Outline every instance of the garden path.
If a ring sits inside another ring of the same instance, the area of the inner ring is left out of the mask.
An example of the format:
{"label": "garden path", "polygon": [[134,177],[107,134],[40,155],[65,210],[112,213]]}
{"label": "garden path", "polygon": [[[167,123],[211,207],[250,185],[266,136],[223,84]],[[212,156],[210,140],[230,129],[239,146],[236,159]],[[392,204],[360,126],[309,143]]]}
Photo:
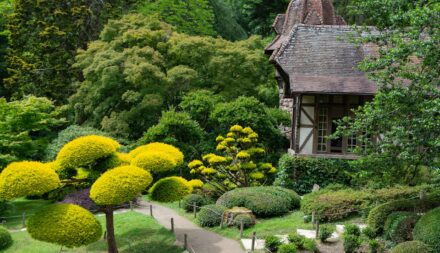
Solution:
{"label": "garden path", "polygon": [[135,209],[137,211],[149,215],[150,211],[149,205],[153,204],[153,217],[162,225],[168,229],[171,227],[171,218],[174,218],[174,228],[177,241],[183,246],[184,241],[184,234],[188,234],[188,246],[195,253],[241,253],[245,252],[238,241],[223,237],[215,233],[206,230],[198,226],[189,220],[181,216],[173,210],[155,203],[144,201],[142,201],[140,207]]}

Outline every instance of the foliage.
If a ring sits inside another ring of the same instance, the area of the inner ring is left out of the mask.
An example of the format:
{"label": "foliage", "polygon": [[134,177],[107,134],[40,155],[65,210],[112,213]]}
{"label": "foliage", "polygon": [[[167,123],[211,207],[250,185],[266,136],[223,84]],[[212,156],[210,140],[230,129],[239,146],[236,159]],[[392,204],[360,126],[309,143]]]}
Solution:
{"label": "foliage", "polygon": [[359,227],[357,225],[353,224],[347,224],[346,226],[345,224],[344,230],[344,234],[349,235],[353,235],[359,237],[361,235],[361,231]]}
{"label": "foliage", "polygon": [[8,76],[7,69],[6,54],[8,49],[9,43],[9,39],[8,37],[10,32],[6,28],[7,17],[13,10],[13,0],[4,0],[0,2],[0,97],[9,97],[9,92],[5,88],[2,80]]}
{"label": "foliage", "polygon": [[384,245],[379,242],[379,241],[374,239],[370,239],[369,241],[368,239],[369,253],[380,253],[384,252]]}
{"label": "foliage", "polygon": [[209,205],[207,205],[202,208],[197,217],[197,220],[199,224],[203,227],[208,227],[219,226],[221,222],[222,217],[227,208],[221,205],[213,204]]}
{"label": "foliage", "polygon": [[197,179],[194,179],[187,182],[191,185],[191,187],[194,189],[198,188],[202,188],[204,185],[204,184],[201,180]]}
{"label": "foliage", "polygon": [[92,186],[90,193],[90,197],[96,204],[104,206],[115,205],[120,205],[133,199],[139,195],[153,180],[151,174],[147,171],[137,167],[131,166],[122,166],[110,170],[101,175]]}
{"label": "foliage", "polygon": [[[377,182],[387,185],[395,183],[408,184],[414,184],[414,180],[418,177],[422,168],[435,168],[439,166],[440,142],[440,120],[438,116],[440,109],[440,93],[439,86],[440,70],[438,62],[440,61],[440,49],[438,42],[440,35],[440,2],[433,0],[412,0],[392,1],[370,0],[353,0],[353,7],[357,15],[363,15],[375,23],[378,31],[359,39],[363,43],[374,43],[377,47],[377,54],[369,57],[359,66],[361,70],[368,73],[371,79],[378,84],[378,92],[373,101],[354,111],[355,117],[342,119],[339,123],[338,134],[349,136],[356,133],[360,143],[365,143],[365,147],[356,151],[363,157],[358,161],[361,171],[358,176],[365,182]],[[370,136],[379,136],[381,141],[377,141]]]}
{"label": "foliage", "polygon": [[203,156],[204,163],[199,160],[194,160],[188,164],[191,174],[199,174],[203,180],[215,188],[217,192],[222,193],[235,188],[254,186],[263,184],[265,179],[271,174],[275,173],[276,169],[269,163],[259,163],[265,151],[258,142],[258,134],[249,127],[244,128],[239,125],[235,125],[230,128],[230,132],[224,137],[219,135],[216,139],[218,144],[216,150],[223,155],[209,154]]}
{"label": "foliage", "polygon": [[370,227],[369,226],[365,227],[362,231],[362,233],[366,238],[370,239],[372,239],[376,238],[376,234],[374,230]]}
{"label": "foliage", "polygon": [[0,98],[0,169],[12,162],[22,160],[40,160],[48,143],[52,137],[57,128],[64,124],[65,120],[60,118],[52,102],[45,98],[39,98],[31,96],[23,99],[8,103],[4,98]]}
{"label": "foliage", "polygon": [[427,245],[420,241],[409,241],[401,243],[391,250],[390,253],[429,253],[432,251],[431,250]]}
{"label": "foliage", "polygon": [[347,234],[348,235],[344,235],[343,239],[343,243],[344,251],[347,253],[353,253],[357,252],[361,245],[361,240],[359,236]]}
{"label": "foliage", "polygon": [[316,241],[312,239],[306,238],[305,239],[303,244],[303,248],[308,251],[316,253],[319,252],[319,249],[318,249]]}
{"label": "foliage", "polygon": [[332,225],[327,224],[320,226],[318,237],[321,241],[321,242],[325,242],[331,237],[335,230],[334,226]]}
{"label": "foliage", "polygon": [[158,181],[149,189],[149,193],[151,197],[151,199],[156,201],[163,202],[172,202],[180,200],[184,197],[192,193],[192,188],[184,178],[174,176],[172,177],[163,178]]}
{"label": "foliage", "polygon": [[177,148],[171,145],[163,143],[155,142],[144,145],[139,146],[133,150],[129,152],[129,155],[134,158],[135,158],[139,155],[144,153],[155,152],[163,153],[169,155],[174,161],[175,166],[181,165],[182,164],[184,160],[184,156],[182,152]]}
{"label": "foliage", "polygon": [[414,240],[420,241],[426,244],[432,248],[434,253],[440,252],[440,229],[439,231],[440,223],[440,208],[436,208],[423,215],[419,220],[414,228],[413,233]]}
{"label": "foliage", "polygon": [[294,244],[284,244],[280,246],[279,245],[277,253],[296,253],[297,251],[297,246]]}
{"label": "foliage", "polygon": [[38,162],[28,162],[15,162],[8,165],[0,175],[0,195],[2,200],[10,200],[19,197],[41,195],[60,186],[60,180],[57,174],[50,167]]}
{"label": "foliage", "polygon": [[201,207],[208,204],[209,200],[208,202],[207,198],[201,195],[196,194],[192,194],[184,197],[182,201],[183,209],[184,209],[188,212],[192,212],[193,210],[193,205],[196,205],[196,210],[200,210],[200,206]]}
{"label": "foliage", "polygon": [[265,238],[265,248],[269,249],[272,252],[277,252],[278,248],[282,245],[281,239],[276,236],[272,235],[270,235]]}
{"label": "foliage", "polygon": [[99,208],[97,206],[90,197],[90,190],[89,188],[87,189],[83,189],[75,191],[66,195],[60,203],[77,205],[90,211],[95,211]]}
{"label": "foliage", "polygon": [[297,234],[299,233],[293,232],[295,233],[290,233],[287,238],[289,242],[297,246],[298,249],[300,249],[304,247],[304,244],[306,237],[302,235]]}
{"label": "foliage", "polygon": [[188,93],[183,96],[179,106],[182,110],[188,113],[191,117],[193,119],[199,123],[202,128],[207,128],[209,116],[215,107],[217,103],[223,102],[224,98],[216,94],[210,90],[196,90]]}
{"label": "foliage", "polygon": [[13,241],[13,240],[10,233],[6,228],[2,227],[0,227],[0,250],[4,250],[8,248],[12,245]]}
{"label": "foliage", "polygon": [[145,152],[138,155],[134,158],[132,159],[131,164],[133,166],[139,167],[152,172],[161,172],[168,171],[172,169],[176,166],[175,159],[168,154],[166,153],[155,151],[148,151],[150,152]]}
{"label": "foliage", "polygon": [[54,204],[42,209],[29,218],[27,225],[27,229],[29,233],[34,239],[64,246],[71,248],[89,244],[98,240],[99,240],[102,234],[102,229],[100,224],[90,212],[78,206],[70,204]]}
{"label": "foliage", "polygon": [[241,225],[242,222],[243,224],[243,228],[245,229],[250,227],[254,225],[255,223],[255,219],[250,215],[252,214],[239,214],[234,218],[233,222],[236,227],[240,229]]}
{"label": "foliage", "polygon": [[218,204],[231,208],[236,206],[248,208],[256,215],[260,217],[269,217],[278,216],[286,213],[291,210],[298,208],[300,203],[300,197],[293,191],[277,187],[267,186],[269,187],[252,187],[240,188],[227,192],[220,197],[217,201]]}
{"label": "foliage", "polygon": [[279,159],[279,170],[277,174],[277,179],[275,180],[275,184],[287,188],[292,189],[301,194],[310,193],[314,184],[317,184],[323,188],[331,184],[335,184],[337,183],[345,185],[349,185],[351,178],[350,173],[354,170],[346,160],[336,159],[310,158],[295,157],[286,153]]}
{"label": "foliage", "polygon": [[390,240],[397,244],[405,241],[409,241],[412,240],[412,231],[415,225],[419,218],[418,214],[413,214],[409,213],[411,214],[405,214],[398,216],[391,221],[388,229],[384,229],[386,234]]}
{"label": "foliage", "polygon": [[247,37],[247,33],[240,24],[239,25],[236,19],[235,19],[233,10],[222,0],[209,0],[213,10],[214,14],[214,27],[218,34],[224,38],[228,40],[233,40],[231,41],[246,39]]}

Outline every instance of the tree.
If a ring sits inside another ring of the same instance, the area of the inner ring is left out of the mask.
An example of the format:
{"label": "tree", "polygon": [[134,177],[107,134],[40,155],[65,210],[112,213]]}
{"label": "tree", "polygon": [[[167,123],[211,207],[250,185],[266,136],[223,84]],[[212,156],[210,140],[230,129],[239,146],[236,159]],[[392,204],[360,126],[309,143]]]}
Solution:
{"label": "tree", "polygon": [[25,99],[8,103],[5,98],[0,98],[0,169],[11,162],[21,160],[40,160],[49,142],[54,136],[58,128],[64,126],[65,120],[59,116],[52,102],[45,98],[27,97]]}
{"label": "tree", "polygon": [[234,41],[246,39],[248,36],[247,32],[244,29],[237,21],[234,16],[234,11],[222,0],[209,0],[210,3],[213,9],[215,15],[214,24],[215,29],[219,35],[228,40]]}
{"label": "tree", "polygon": [[372,80],[376,81],[378,85],[378,92],[373,101],[355,111],[355,118],[346,118],[339,122],[338,135],[349,135],[356,134],[365,147],[356,151],[363,157],[359,160],[359,165],[364,169],[359,176],[365,180],[375,179],[383,184],[402,183],[412,183],[423,167],[434,168],[439,168],[440,140],[440,95],[439,91],[440,33],[440,5],[439,1],[423,0],[384,1],[374,0],[353,0],[353,7],[358,14],[367,17],[377,25],[378,31],[360,39],[360,43],[374,43],[378,48],[377,55],[366,59],[360,66],[361,70],[367,72]]}
{"label": "tree", "polygon": [[9,37],[9,32],[6,28],[6,20],[7,16],[12,12],[13,8],[13,4],[12,0],[2,0],[0,3],[0,97],[8,97],[9,93],[4,86],[3,79],[7,77],[7,74],[6,67],[7,69],[6,54],[9,42],[8,35]]}
{"label": "tree", "polygon": [[[107,137],[92,135],[80,137],[66,144],[59,152],[54,162],[45,164],[38,162],[17,162],[9,164],[0,175],[0,197],[7,200],[32,195],[40,195],[63,186],[82,181],[77,175],[81,169],[90,174],[100,174],[94,179],[90,192],[90,197],[100,207],[100,211],[105,212],[108,250],[109,253],[118,253],[114,232],[113,213],[116,207],[137,197],[153,180],[152,173],[158,170],[169,170],[183,162],[183,155],[180,150],[170,145],[159,143],[154,143],[142,146],[125,155],[125,160],[118,163],[109,164],[107,160],[117,156],[119,143]],[[102,232],[101,226],[92,213],[81,207],[71,204],[53,204],[38,212],[28,220],[28,231],[34,239],[69,247],[77,247],[91,243],[100,239]],[[191,193],[192,187],[184,178],[171,177],[157,182],[152,188],[152,198],[159,201],[178,200]],[[161,187],[166,180],[166,188]]]}
{"label": "tree", "polygon": [[209,90],[197,90],[188,93],[184,95],[180,104],[179,103],[179,107],[190,115],[192,119],[196,120],[202,128],[206,128],[208,124],[209,116],[214,109],[216,105],[221,102],[224,102],[224,98],[219,95],[217,95],[213,92]]}
{"label": "tree", "polygon": [[235,125],[230,128],[230,132],[225,136],[218,136],[216,140],[218,144],[216,150],[222,155],[208,154],[203,156],[203,161],[199,160],[194,160],[188,164],[191,174],[198,174],[207,183],[211,185],[220,194],[238,187],[246,187],[264,184],[268,175],[273,174],[277,171],[270,163],[259,163],[261,156],[264,155],[265,151],[258,142],[258,134],[249,127],[244,128],[239,125]]}

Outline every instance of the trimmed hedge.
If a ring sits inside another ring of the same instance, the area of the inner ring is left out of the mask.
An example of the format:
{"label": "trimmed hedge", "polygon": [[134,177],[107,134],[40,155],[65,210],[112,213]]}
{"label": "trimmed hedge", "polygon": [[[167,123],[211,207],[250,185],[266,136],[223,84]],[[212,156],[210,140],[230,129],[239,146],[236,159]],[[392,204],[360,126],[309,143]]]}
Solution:
{"label": "trimmed hedge", "polygon": [[440,253],[440,206],[430,211],[423,216],[421,218],[417,223],[413,231],[414,240],[418,240],[424,243],[429,246],[433,249],[432,253]]}
{"label": "trimmed hedge", "polygon": [[170,154],[162,152],[156,151],[150,151],[152,150],[141,153],[131,160],[131,165],[139,167],[152,172],[164,172],[168,171],[172,169],[177,165],[175,160]]}
{"label": "trimmed hedge", "polygon": [[184,197],[192,193],[192,188],[189,184],[188,181],[181,177],[174,176],[172,177],[163,178],[158,181],[149,189],[149,193],[151,198],[156,201],[163,202],[172,202],[180,200]]}
{"label": "trimmed hedge", "polygon": [[345,185],[349,185],[351,179],[349,172],[353,170],[347,160],[339,159],[330,159],[301,157],[294,157],[288,154],[281,156],[279,161],[277,177],[275,183],[275,184],[295,191],[301,194],[311,193],[314,184],[318,184],[322,187],[326,187],[327,185],[336,183]]}
{"label": "trimmed hedge", "polygon": [[408,212],[396,212],[389,215],[385,224],[384,229],[386,237],[391,240],[395,243],[399,243],[412,240],[412,231],[416,223],[419,218],[416,214]]}
{"label": "trimmed hedge", "polygon": [[6,249],[12,245],[13,241],[13,240],[10,233],[6,228],[2,227],[0,227],[0,250],[2,250]]}
{"label": "trimmed hedge", "polygon": [[224,213],[228,208],[221,205],[213,204],[209,205],[204,206],[198,214],[197,219],[199,224],[204,227],[208,227],[219,226],[221,222],[222,217]]}
{"label": "trimmed hedge", "polygon": [[389,252],[391,253],[429,253],[432,251],[431,250],[427,245],[420,241],[407,241],[409,242],[404,242],[398,245]]}
{"label": "trimmed hedge", "polygon": [[249,208],[257,217],[270,217],[282,215],[299,207],[300,203],[300,197],[293,191],[279,187],[269,186],[263,186],[257,187],[238,188],[225,193],[217,200],[217,204],[223,205],[229,208],[236,207],[234,206]]}
{"label": "trimmed hedge", "polygon": [[[197,207],[201,207],[208,204],[209,202],[209,200],[205,197],[201,195],[197,194],[191,194],[189,195],[184,197],[182,201],[182,208],[188,212],[192,212],[193,211],[193,207],[194,203]],[[201,208],[197,208],[198,211]]]}

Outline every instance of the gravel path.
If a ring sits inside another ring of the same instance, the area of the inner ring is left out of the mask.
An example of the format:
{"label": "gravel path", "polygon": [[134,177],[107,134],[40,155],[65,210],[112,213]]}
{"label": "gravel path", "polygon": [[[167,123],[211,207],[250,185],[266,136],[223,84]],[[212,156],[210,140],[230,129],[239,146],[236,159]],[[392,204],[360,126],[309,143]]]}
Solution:
{"label": "gravel path", "polygon": [[153,203],[142,201],[142,207],[134,209],[137,211],[149,215],[150,213],[149,205],[153,204],[153,216],[159,223],[168,229],[171,227],[170,220],[174,218],[175,235],[179,244],[183,245],[184,239],[184,234],[188,234],[188,243],[190,248],[195,253],[241,253],[245,252],[242,248],[238,241],[237,241],[223,237],[217,234],[206,230],[198,226],[192,222],[176,213],[175,211],[169,208]]}

